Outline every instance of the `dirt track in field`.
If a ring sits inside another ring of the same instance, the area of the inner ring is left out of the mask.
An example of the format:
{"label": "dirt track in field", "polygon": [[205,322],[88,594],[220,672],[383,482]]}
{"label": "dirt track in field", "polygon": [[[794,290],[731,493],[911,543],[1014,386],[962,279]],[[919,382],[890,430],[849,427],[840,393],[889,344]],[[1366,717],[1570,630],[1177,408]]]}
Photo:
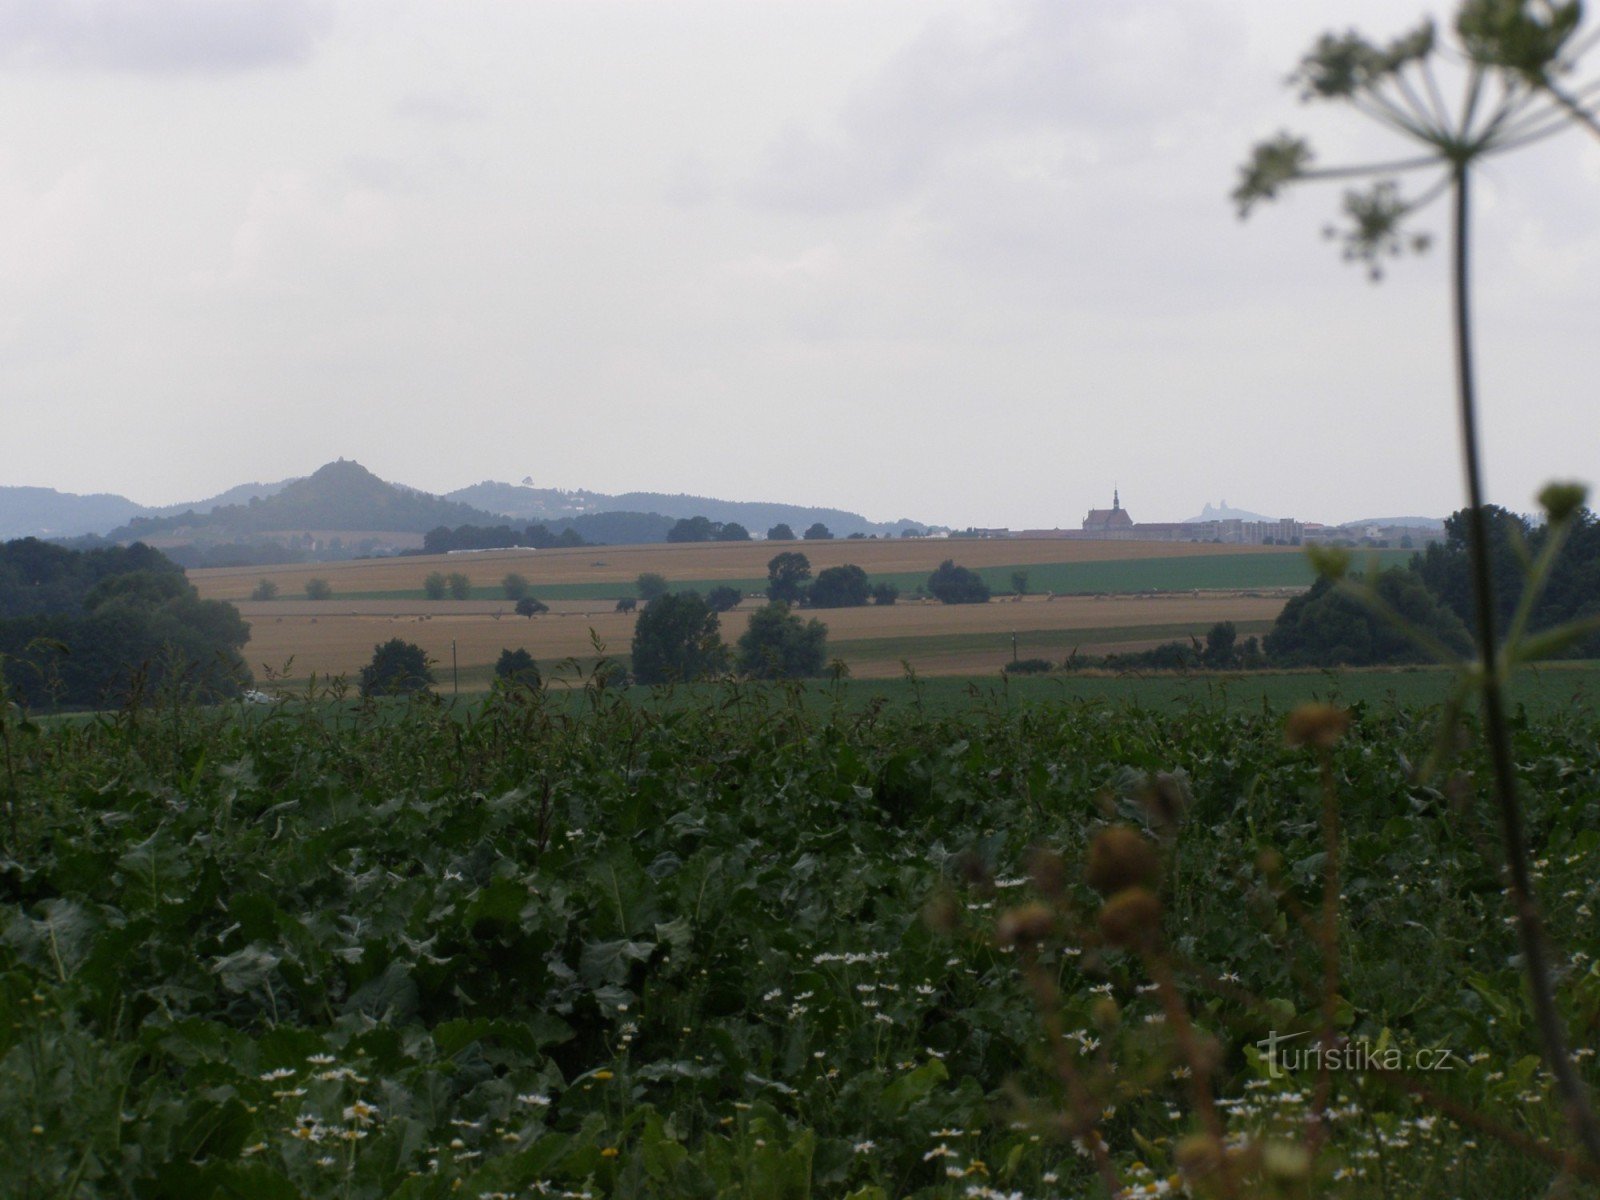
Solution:
{"label": "dirt track in field", "polygon": [[[529,619],[512,615],[506,602],[334,601],[243,602],[239,607],[253,628],[245,657],[255,672],[285,670],[289,678],[304,679],[309,673],[354,675],[370,658],[375,645],[396,636],[417,644],[448,670],[454,641],[457,662],[464,671],[493,664],[503,649],[526,648],[542,665],[565,657],[592,658],[595,636],[612,654],[627,654],[635,616],[616,613],[601,601],[569,601],[552,604],[552,612]],[[917,654],[913,645],[903,656],[926,674],[965,674],[995,670],[1010,657],[1007,637],[1011,632],[1083,630],[1088,634],[1079,647],[1084,654],[1140,648],[1172,636],[1138,637],[1137,626],[1187,626],[1199,633],[1219,620],[1270,622],[1282,609],[1284,598],[1248,593],[1206,592],[1183,595],[1039,598],[957,606],[916,603],[808,612],[829,626],[829,654],[852,664],[852,671],[864,677],[900,674],[899,656],[884,658],[880,640],[995,634],[995,649]],[[756,605],[749,603],[722,617],[723,637],[730,644],[739,637]],[[879,651],[852,659],[851,642],[879,642]],[[1097,641],[1094,632],[1119,630],[1114,642]]]}
{"label": "dirt track in field", "polygon": [[642,572],[657,572],[672,580],[750,579],[766,576],[768,560],[788,549],[805,553],[814,571],[853,562],[872,574],[931,571],[947,558],[971,567],[1115,561],[1217,555],[1300,553],[1297,549],[1168,542],[1077,541],[1053,539],[894,539],[616,546],[547,550],[519,550],[381,559],[275,567],[207,568],[190,571],[188,576],[205,598],[244,600],[262,578],[273,580],[285,597],[302,595],[307,579],[324,578],[338,594],[420,589],[424,577],[432,571],[465,573],[475,586],[494,587],[511,571],[527,577],[536,595],[540,585],[578,583],[631,583]]}

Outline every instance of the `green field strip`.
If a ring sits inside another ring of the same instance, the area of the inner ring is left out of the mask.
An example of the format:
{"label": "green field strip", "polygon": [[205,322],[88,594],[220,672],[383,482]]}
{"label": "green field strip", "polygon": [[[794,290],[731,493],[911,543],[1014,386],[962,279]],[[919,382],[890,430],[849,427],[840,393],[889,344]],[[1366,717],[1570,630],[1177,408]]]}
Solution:
{"label": "green field strip", "polygon": [[[1307,556],[1299,553],[1249,553],[1181,556],[1107,561],[1008,565],[974,568],[996,594],[1011,592],[1013,572],[1027,572],[1029,593],[1087,594],[1297,587],[1309,586],[1317,576]],[[631,581],[530,585],[530,594],[546,600],[612,600],[636,595]],[[673,591],[698,590],[703,594],[716,586],[732,586],[746,594],[764,592],[768,580],[765,576],[733,579],[668,579]],[[1413,550],[1353,551],[1355,570],[1382,569],[1409,564]],[[414,589],[338,592],[333,599],[370,600],[426,600],[420,586]],[[927,572],[892,572],[869,574],[871,583],[893,582],[907,597],[928,580]],[[507,600],[499,585],[475,586],[469,599],[482,601]],[[951,558],[960,564],[961,542],[951,542]]]}
{"label": "green field strip", "polygon": [[[1202,638],[1215,622],[1126,625],[1070,629],[1044,629],[1016,630],[1015,635],[1019,657],[1063,657],[1079,646],[1110,643],[1179,640],[1192,636]],[[916,636],[906,635],[885,637],[829,638],[830,652],[857,661],[913,659],[927,654],[955,654],[989,651],[1011,652],[1013,633],[1009,631]],[[1233,622],[1240,638],[1266,633],[1273,626],[1270,620]]]}

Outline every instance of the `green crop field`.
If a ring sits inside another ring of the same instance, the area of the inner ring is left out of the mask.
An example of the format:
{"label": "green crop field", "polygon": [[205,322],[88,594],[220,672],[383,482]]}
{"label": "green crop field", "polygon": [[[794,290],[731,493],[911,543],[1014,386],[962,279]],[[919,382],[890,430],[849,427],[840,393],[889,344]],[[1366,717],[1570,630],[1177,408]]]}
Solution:
{"label": "green crop field", "polygon": [[[199,710],[178,701],[42,724],[0,705],[0,1178],[16,1197],[607,1198],[1021,1200],[1218,1193],[1220,1170],[1238,1195],[1493,1198],[1588,1193],[1561,1176],[1562,1115],[1536,1055],[1474,742],[1427,776],[1445,676],[1420,670],[1137,679],[1094,676],[494,692],[486,701],[305,702]],[[1599,671],[1587,664],[1539,671],[1519,682],[1516,750],[1563,1007],[1582,1046],[1600,1011],[1592,904],[1600,902]],[[1336,989],[1314,924],[1331,868],[1319,811],[1338,810]],[[1328,754],[1286,744],[1284,712],[1310,697],[1348,705],[1353,724],[1317,717]],[[1371,1056],[1316,1065],[1325,1013],[1341,1042]],[[1388,1070],[1427,1071],[1424,1097]],[[1300,1048],[1280,1060],[1262,1055],[1274,1037]]]}
{"label": "green crop field", "polygon": [[[1316,574],[1305,555],[1255,553],[989,566],[976,569],[995,593],[1011,592],[1013,572],[1026,570],[1030,592],[1053,592],[1060,595],[1205,590],[1261,589],[1310,586]],[[612,600],[636,595],[631,581],[544,583],[534,589],[539,598]],[[731,586],[747,594],[762,593],[768,584],[765,575],[728,579],[668,578],[674,589],[707,591],[718,586]],[[1357,569],[1382,568],[1409,563],[1414,551],[1387,549],[1355,552]],[[420,588],[339,592],[343,600],[415,600],[425,598]],[[927,572],[868,572],[872,583],[891,582],[908,595],[927,581]],[[472,588],[471,600],[505,599],[499,586],[482,585]],[[947,542],[949,556],[959,564],[964,542]]]}

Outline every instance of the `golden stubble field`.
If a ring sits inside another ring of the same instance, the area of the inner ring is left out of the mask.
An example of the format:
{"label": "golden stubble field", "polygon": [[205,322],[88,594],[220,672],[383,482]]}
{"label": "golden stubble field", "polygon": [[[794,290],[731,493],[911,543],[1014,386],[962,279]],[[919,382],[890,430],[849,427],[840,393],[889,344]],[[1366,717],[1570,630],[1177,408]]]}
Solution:
{"label": "golden stubble field", "polygon": [[[829,656],[844,660],[857,678],[900,675],[902,656],[924,674],[969,674],[996,671],[1009,657],[1012,632],[1062,631],[1063,641],[1089,653],[1142,648],[1170,638],[1173,625],[1201,632],[1217,621],[1268,622],[1280,612],[1285,598],[1254,593],[1203,592],[1177,595],[1041,598],[949,607],[932,602],[806,612],[829,626]],[[299,682],[310,674],[355,676],[377,644],[396,636],[419,645],[443,667],[441,682],[448,682],[453,643],[456,663],[482,687],[483,671],[506,649],[526,648],[543,666],[568,657],[592,659],[595,638],[614,654],[627,654],[635,618],[599,601],[555,602],[550,613],[527,619],[512,615],[504,602],[334,601],[242,602],[239,607],[253,629],[244,655],[259,678],[267,667]],[[742,634],[757,604],[749,601],[721,618],[724,639],[731,644]],[[950,645],[949,639],[981,640],[993,634],[993,645]],[[885,639],[907,639],[908,645],[885,651]]]}
{"label": "golden stubble field", "polygon": [[853,562],[872,574],[933,571],[947,557],[971,567],[1110,561],[1216,555],[1300,553],[1288,547],[1227,546],[1168,542],[1077,541],[1053,539],[898,539],[775,542],[668,544],[505,551],[379,559],[274,567],[214,568],[191,570],[188,575],[203,597],[238,601],[247,598],[261,578],[274,580],[284,597],[301,595],[308,579],[324,577],[338,594],[418,589],[428,572],[465,573],[475,586],[496,586],[509,571],[525,576],[536,594],[541,585],[579,583],[631,583],[642,572],[656,572],[671,580],[747,579],[766,576],[768,560],[785,549],[805,553],[814,571]]}

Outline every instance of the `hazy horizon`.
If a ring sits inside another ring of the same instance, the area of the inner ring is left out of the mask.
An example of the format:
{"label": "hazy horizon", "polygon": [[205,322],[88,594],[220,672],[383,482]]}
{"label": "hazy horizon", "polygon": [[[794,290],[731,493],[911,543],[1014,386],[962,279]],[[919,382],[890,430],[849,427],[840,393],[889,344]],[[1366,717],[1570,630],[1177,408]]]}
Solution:
{"label": "hazy horizon", "polygon": [[[200,500],[241,483],[296,477],[344,455],[386,479],[441,494],[488,479],[611,493],[650,491],[821,506],[953,526],[1073,527],[1117,487],[1135,520],[1183,520],[1209,502],[1329,524],[1379,515],[1445,515],[1461,506],[1443,251],[1397,263],[1375,287],[1319,234],[1337,216],[1340,188],[1306,189],[1240,224],[1226,198],[1251,143],[1284,128],[1310,130],[1330,164],[1395,149],[1356,117],[1301,107],[1282,80],[1326,28],[1397,35],[1428,5],[1240,0],[1010,0],[786,0],[362,6],[318,0],[94,0],[63,7],[0,1],[0,384],[8,436],[0,444],[0,483],[119,494],[152,506]],[[1546,478],[1600,478],[1586,351],[1600,298],[1600,147],[1575,133],[1489,165],[1479,186],[1475,278],[1490,499],[1524,512]]]}

